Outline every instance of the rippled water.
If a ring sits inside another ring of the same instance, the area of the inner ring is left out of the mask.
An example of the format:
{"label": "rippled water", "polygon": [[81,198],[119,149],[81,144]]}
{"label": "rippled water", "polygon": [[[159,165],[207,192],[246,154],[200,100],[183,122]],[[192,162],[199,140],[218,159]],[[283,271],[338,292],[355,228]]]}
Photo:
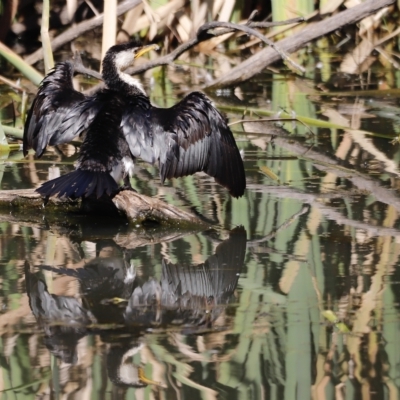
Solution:
{"label": "rippled water", "polygon": [[[232,107],[295,111],[299,115],[327,120],[352,129],[319,128],[289,121],[282,128],[274,122],[246,122],[231,126],[244,156],[248,188],[244,197],[236,201],[204,174],[160,184],[157,169],[139,163],[133,185],[139,192],[157,197],[185,209],[193,207],[210,221],[210,229],[203,232],[176,231],[157,227],[129,227],[126,222],[97,217],[61,215],[51,224],[45,210],[33,215],[6,208],[0,216],[0,332],[1,360],[0,386],[3,398],[186,399],[396,399],[400,388],[399,291],[399,145],[389,143],[399,129],[396,117],[397,101],[381,98],[360,100],[350,97],[316,97],[311,81],[297,81],[267,74],[241,88],[240,100],[230,92],[228,97],[214,97],[215,103],[228,112],[230,120],[257,118],[257,113],[232,112]],[[76,155],[74,146],[63,146],[64,156],[51,149],[41,161],[20,162],[23,156],[18,152],[3,156],[1,189],[34,187],[48,178],[49,167],[58,166],[63,174],[71,168]],[[170,104],[173,95],[153,92],[153,100],[162,105]],[[386,137],[370,137],[360,130],[368,130]]]}

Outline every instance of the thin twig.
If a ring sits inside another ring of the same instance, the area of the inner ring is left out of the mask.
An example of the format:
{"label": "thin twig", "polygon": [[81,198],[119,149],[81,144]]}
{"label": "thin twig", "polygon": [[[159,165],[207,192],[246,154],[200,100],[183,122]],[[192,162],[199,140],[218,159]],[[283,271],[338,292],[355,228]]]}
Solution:
{"label": "thin twig", "polygon": [[74,57],[74,70],[79,73],[88,75],[100,80],[102,80],[102,75],[98,72],[91,69],[85,67],[82,62],[82,59],[79,52],[75,52]]}
{"label": "thin twig", "polygon": [[13,82],[9,79],[5,77],[0,75],[0,81],[1,81],[5,83],[9,86],[16,90],[23,92],[26,89],[24,89]]}
{"label": "thin twig", "polygon": [[266,235],[259,239],[256,239],[247,241],[247,247],[252,247],[259,244],[272,239],[273,238],[281,231],[286,228],[302,215],[309,211],[310,207],[308,205],[304,205],[301,210],[293,215],[277,228],[267,235]]}
{"label": "thin twig", "polygon": [[249,23],[253,22],[254,19],[258,13],[258,10],[253,10],[250,15],[247,21],[247,24],[251,24]]}
{"label": "thin twig", "polygon": [[227,125],[230,126],[241,123],[263,122],[279,122],[283,121],[288,122],[299,122],[298,119],[294,118],[282,118],[276,117],[278,118],[263,118],[255,120],[248,119],[250,120],[243,119],[235,121],[232,122]]}
{"label": "thin twig", "polygon": [[254,120],[246,120],[244,119],[232,122],[227,125],[230,126],[240,123],[269,122],[297,122],[301,124],[307,129],[308,129],[309,133],[314,136],[314,134],[310,127],[306,123],[302,121],[297,118],[285,118],[278,117],[274,118],[266,118]]}
{"label": "thin twig", "polygon": [[268,28],[272,27],[288,25],[298,23],[304,22],[306,18],[302,17],[297,17],[295,18],[289,19],[284,21],[268,22],[250,22],[252,23],[247,25],[251,27],[252,28]]}
{"label": "thin twig", "polygon": [[84,0],[86,4],[87,4],[94,14],[95,16],[99,16],[100,14],[100,13],[96,8],[93,3],[89,0]]}

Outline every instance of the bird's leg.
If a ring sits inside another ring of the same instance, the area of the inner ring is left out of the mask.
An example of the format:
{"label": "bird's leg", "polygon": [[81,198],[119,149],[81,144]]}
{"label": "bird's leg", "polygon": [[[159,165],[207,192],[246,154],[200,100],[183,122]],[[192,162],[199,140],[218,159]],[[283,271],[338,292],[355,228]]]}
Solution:
{"label": "bird's leg", "polygon": [[43,201],[43,208],[48,204],[50,197],[51,196],[44,196],[46,197],[42,197]]}
{"label": "bird's leg", "polygon": [[123,185],[119,187],[119,188],[115,194],[117,194],[121,192],[122,191],[127,190],[132,191],[136,193],[138,192],[131,186],[130,179],[129,175],[126,175],[123,179]]}
{"label": "bird's leg", "polygon": [[123,190],[128,190],[132,191],[137,192],[132,186],[130,182],[130,176],[127,174],[123,179],[123,187],[122,185]]}

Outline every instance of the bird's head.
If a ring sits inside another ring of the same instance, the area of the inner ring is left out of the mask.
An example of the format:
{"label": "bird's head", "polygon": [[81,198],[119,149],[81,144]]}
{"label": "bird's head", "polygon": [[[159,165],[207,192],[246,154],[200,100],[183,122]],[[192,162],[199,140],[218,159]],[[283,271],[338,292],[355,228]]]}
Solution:
{"label": "bird's head", "polygon": [[107,51],[103,61],[103,71],[105,67],[106,69],[106,64],[110,62],[114,64],[116,68],[120,71],[122,71],[134,64],[135,60],[151,50],[158,50],[159,46],[155,44],[148,45],[142,46],[139,42],[135,41],[125,43],[119,44],[113,46]]}
{"label": "bird's head", "polygon": [[136,79],[124,72],[126,69],[134,64],[135,60],[151,50],[158,50],[160,46],[153,44],[144,46],[134,40],[130,42],[113,46],[107,51],[103,61],[103,78],[109,88],[115,90],[121,90],[129,94],[140,93],[145,94],[144,90],[139,80]]}

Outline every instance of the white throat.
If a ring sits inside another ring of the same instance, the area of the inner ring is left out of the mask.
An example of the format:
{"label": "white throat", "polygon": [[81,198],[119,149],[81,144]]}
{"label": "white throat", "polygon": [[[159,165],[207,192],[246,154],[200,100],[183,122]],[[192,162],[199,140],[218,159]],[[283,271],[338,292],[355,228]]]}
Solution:
{"label": "white throat", "polygon": [[130,86],[132,86],[136,88],[140,91],[145,95],[146,95],[146,93],[140,81],[130,75],[119,70],[118,73],[119,76],[121,80],[128,84]]}
{"label": "white throat", "polygon": [[130,66],[132,66],[134,62],[134,54],[131,49],[127,51],[124,51],[116,55],[115,61],[115,65],[117,69],[118,73],[120,79],[129,85],[136,88],[140,91],[145,95],[146,94],[142,85],[139,80],[124,72],[123,71]]}

